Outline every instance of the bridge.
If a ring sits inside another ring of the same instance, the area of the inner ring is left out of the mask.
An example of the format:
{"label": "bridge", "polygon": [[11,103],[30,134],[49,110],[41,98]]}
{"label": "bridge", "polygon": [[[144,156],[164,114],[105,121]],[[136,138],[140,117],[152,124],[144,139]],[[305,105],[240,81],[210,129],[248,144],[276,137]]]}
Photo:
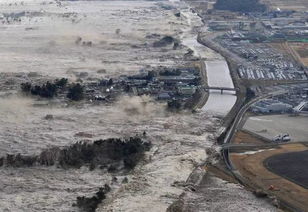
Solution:
{"label": "bridge", "polygon": [[307,101],[303,101],[293,109],[295,112],[301,112],[306,106],[307,104],[308,106],[308,102]]}
{"label": "bridge", "polygon": [[236,88],[224,87],[217,87],[213,86],[215,87],[209,86],[204,86],[203,88],[206,90],[220,90],[222,95],[223,93],[223,91],[237,91],[237,89]]}

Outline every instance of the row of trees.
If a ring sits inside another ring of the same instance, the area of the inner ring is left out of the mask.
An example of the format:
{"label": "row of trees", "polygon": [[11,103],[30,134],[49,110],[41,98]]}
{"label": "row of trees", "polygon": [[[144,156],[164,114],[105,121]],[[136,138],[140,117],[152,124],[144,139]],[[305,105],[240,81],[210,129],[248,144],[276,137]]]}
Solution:
{"label": "row of trees", "polygon": [[214,8],[220,10],[227,10],[235,12],[240,12],[244,13],[249,12],[264,12],[266,11],[266,7],[265,5],[260,3],[259,0],[216,0],[218,1],[214,4]]}
{"label": "row of trees", "polygon": [[69,90],[67,96],[70,99],[74,101],[79,101],[83,99],[84,97],[84,89],[82,85],[78,83],[73,85],[69,88]]}
{"label": "row of trees", "polygon": [[82,100],[84,97],[84,89],[82,85],[78,83],[77,84],[73,84],[68,87],[67,85],[68,83],[68,79],[64,78],[60,79],[56,79],[53,83],[48,81],[47,82],[41,85],[33,85],[29,82],[21,84],[21,90],[25,93],[29,93],[33,95],[38,96],[45,98],[51,98],[56,97],[59,91],[65,92],[64,91],[68,90],[67,94],[67,98],[76,101]]}

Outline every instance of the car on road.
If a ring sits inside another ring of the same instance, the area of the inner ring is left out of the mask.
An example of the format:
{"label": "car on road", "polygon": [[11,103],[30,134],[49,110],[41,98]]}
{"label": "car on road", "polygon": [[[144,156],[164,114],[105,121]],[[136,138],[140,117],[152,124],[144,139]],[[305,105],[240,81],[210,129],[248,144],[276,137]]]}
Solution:
{"label": "car on road", "polygon": [[289,134],[281,134],[276,136],[271,140],[274,142],[287,142],[291,141],[291,138]]}

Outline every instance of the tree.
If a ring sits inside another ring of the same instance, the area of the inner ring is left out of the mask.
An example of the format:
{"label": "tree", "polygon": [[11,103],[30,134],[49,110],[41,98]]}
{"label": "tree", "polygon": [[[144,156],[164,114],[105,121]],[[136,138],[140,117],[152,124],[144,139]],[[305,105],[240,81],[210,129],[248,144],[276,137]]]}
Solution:
{"label": "tree", "polygon": [[156,75],[157,77],[157,73],[154,71],[149,71],[146,77],[146,80],[152,80]]}
{"label": "tree", "polygon": [[246,100],[247,102],[254,98],[255,97],[255,93],[252,89],[248,87],[247,89],[246,87]]}
{"label": "tree", "polygon": [[[42,86],[37,85],[33,87],[31,87],[31,94],[34,95],[39,95],[41,97],[47,98],[51,98],[55,96],[57,93],[57,88],[55,84],[51,83],[48,81],[47,83],[42,85]],[[25,85],[24,84],[23,89],[29,89],[29,85]]]}
{"label": "tree", "polygon": [[173,70],[169,70],[167,69],[162,71],[161,72],[160,70],[159,75],[164,76],[180,76],[182,72],[182,71],[178,69]]}
{"label": "tree", "polygon": [[179,110],[181,108],[181,104],[179,100],[171,100],[173,101],[169,101],[167,105],[168,105],[168,109],[173,110]]}
{"label": "tree", "polygon": [[83,99],[84,97],[84,89],[82,85],[78,83],[77,84],[73,84],[69,89],[67,96],[70,99],[74,101],[78,101]]}
{"label": "tree", "polygon": [[27,92],[27,93],[31,91],[32,84],[28,82],[27,83],[23,83],[21,84],[21,88],[23,92]]}
{"label": "tree", "polygon": [[60,80],[58,79],[55,80],[55,84],[57,87],[64,88],[67,84],[68,83],[68,79],[66,78],[61,78]]}
{"label": "tree", "polygon": [[266,10],[266,6],[265,5],[260,3],[259,0],[216,0],[218,1],[214,4],[214,8],[220,10],[227,10],[237,12],[241,12],[245,13],[246,12],[263,12]]}
{"label": "tree", "polygon": [[113,84],[113,79],[111,77],[108,81],[107,86],[112,86]]}
{"label": "tree", "polygon": [[43,84],[41,91],[40,96],[48,98],[51,98],[55,96],[57,91],[57,88],[55,84],[51,83],[48,81],[44,86]]}

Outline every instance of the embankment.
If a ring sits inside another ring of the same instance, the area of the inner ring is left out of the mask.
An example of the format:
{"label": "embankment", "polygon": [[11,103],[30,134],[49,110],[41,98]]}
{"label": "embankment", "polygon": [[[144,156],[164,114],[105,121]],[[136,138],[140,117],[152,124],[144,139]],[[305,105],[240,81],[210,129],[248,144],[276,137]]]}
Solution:
{"label": "embankment", "polygon": [[204,35],[199,34],[197,38],[198,42],[203,45],[215,51],[224,57],[227,62],[230,72],[231,77],[234,84],[234,86],[237,90],[236,94],[237,98],[236,102],[231,110],[225,118],[224,121],[224,125],[225,127],[229,126],[232,122],[237,113],[243,104],[244,104],[246,96],[246,89],[241,83],[238,76],[237,71],[239,64],[232,56],[232,54],[222,47],[217,44],[214,43],[211,39],[204,37]]}

